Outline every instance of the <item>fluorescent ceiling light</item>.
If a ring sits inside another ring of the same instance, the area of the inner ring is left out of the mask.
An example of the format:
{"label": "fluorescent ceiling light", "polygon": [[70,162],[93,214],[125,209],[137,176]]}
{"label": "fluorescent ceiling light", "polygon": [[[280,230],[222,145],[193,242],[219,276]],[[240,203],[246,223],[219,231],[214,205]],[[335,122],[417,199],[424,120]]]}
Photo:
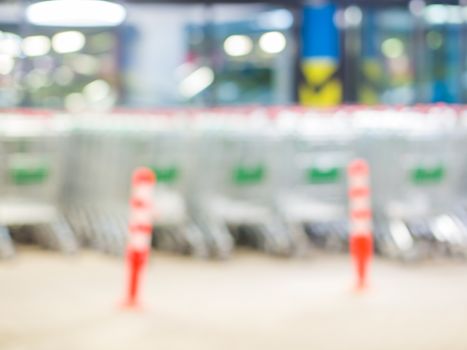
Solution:
{"label": "fluorescent ceiling light", "polygon": [[81,27],[101,27],[116,26],[122,23],[126,16],[126,10],[122,5],[106,1],[98,0],[47,0],[29,5],[26,10],[26,19],[32,24],[40,26]]}

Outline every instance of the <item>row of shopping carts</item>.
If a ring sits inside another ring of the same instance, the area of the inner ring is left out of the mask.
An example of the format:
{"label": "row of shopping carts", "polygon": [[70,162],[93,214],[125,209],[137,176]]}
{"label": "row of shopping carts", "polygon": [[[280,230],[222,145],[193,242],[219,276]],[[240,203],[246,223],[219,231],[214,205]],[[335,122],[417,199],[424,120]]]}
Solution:
{"label": "row of shopping carts", "polygon": [[0,257],[10,257],[14,255],[13,237],[16,241],[35,242],[46,248],[56,249],[69,253],[75,253],[78,248],[78,242],[67,221],[60,207],[60,200],[65,159],[67,155],[68,138],[70,129],[64,119],[58,118],[53,114],[41,111],[25,111],[18,112],[4,112],[0,119]]}
{"label": "row of shopping carts", "polygon": [[439,256],[467,257],[467,158],[462,151],[467,144],[467,108],[437,105],[397,108],[342,107],[337,109],[319,110],[295,107],[279,108],[243,108],[199,110],[123,111],[69,115],[48,112],[10,111],[0,117],[0,222],[0,256],[13,256],[13,241],[35,241],[43,246],[71,253],[83,245],[114,255],[123,255],[126,243],[129,188],[131,173],[137,166],[147,166],[156,173],[153,245],[161,249],[202,257],[228,258],[237,246],[246,245],[279,256],[306,256],[313,247],[337,252],[346,250],[348,245],[347,165],[354,158],[364,158],[370,163],[376,251],[383,255],[409,261]]}

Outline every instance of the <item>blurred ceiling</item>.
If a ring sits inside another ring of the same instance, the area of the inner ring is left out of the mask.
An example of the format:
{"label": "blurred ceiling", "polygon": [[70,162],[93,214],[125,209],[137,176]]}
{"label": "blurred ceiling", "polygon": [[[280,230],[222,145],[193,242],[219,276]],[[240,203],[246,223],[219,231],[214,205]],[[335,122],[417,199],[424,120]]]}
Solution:
{"label": "blurred ceiling", "polygon": [[[312,1],[308,0],[257,0],[259,1],[251,0],[127,0],[123,2],[135,3],[176,4],[207,4],[205,5],[214,4],[248,4],[257,3],[274,5],[292,7],[298,7],[305,3]],[[376,6],[384,5],[397,4],[403,5],[408,4],[410,0],[333,0],[338,4],[356,4]],[[459,0],[427,0],[426,3],[453,4],[458,4]],[[7,3],[28,2],[30,1],[14,0],[0,0],[0,3]]]}
{"label": "blurred ceiling", "polygon": [[[204,4],[208,5],[213,4],[239,4],[243,3],[246,4],[259,3],[290,7],[298,7],[303,5],[304,3],[311,2],[310,0],[264,0],[260,1],[248,0],[206,0],[202,1],[198,0],[127,0],[127,2],[136,3],[156,3],[179,4]],[[347,5],[352,4],[371,6],[400,5],[404,5],[408,4],[410,0],[334,0],[335,3]],[[433,3],[442,4],[458,4],[458,0],[428,0],[424,2],[431,4]]]}
{"label": "blurred ceiling", "polygon": [[[324,1],[322,0],[108,0],[113,1],[130,3],[163,4],[181,4],[179,5],[187,4],[209,5],[220,4],[260,4],[278,6],[292,8],[299,8],[305,3]],[[411,0],[331,0],[339,5],[351,5],[353,4],[357,5],[374,7],[389,6],[406,6]],[[459,4],[459,2],[464,0],[425,0],[425,3],[430,4]],[[0,0],[0,4],[14,4],[23,3],[27,4],[31,2],[35,2],[40,0]]]}

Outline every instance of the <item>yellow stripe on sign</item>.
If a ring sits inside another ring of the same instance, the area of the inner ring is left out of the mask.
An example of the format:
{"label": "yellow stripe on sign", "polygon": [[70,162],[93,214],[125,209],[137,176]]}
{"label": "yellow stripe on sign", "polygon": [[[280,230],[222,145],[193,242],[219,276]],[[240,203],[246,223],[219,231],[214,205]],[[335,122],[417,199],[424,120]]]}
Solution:
{"label": "yellow stripe on sign", "polygon": [[374,105],[379,103],[379,92],[377,91],[383,77],[383,71],[379,61],[371,58],[364,60],[362,67],[362,71],[365,78],[363,84],[359,88],[359,102],[363,104]]}
{"label": "yellow stripe on sign", "polygon": [[302,63],[302,70],[308,84],[314,86],[319,85],[323,83],[331,77],[335,72],[337,68],[337,64],[334,60],[326,59],[317,59],[313,60],[308,60]]}
{"label": "yellow stripe on sign", "polygon": [[371,88],[367,86],[361,86],[359,90],[359,101],[361,104],[370,105],[375,105],[379,103],[379,96],[377,92],[376,92]]}
{"label": "yellow stripe on sign", "polygon": [[339,79],[335,78],[332,78],[338,67],[335,61],[329,60],[315,60],[311,61],[307,61],[302,64],[302,71],[306,82],[299,87],[299,99],[301,104],[307,106],[314,106],[323,107],[334,106],[340,104],[342,100],[342,85]]}
{"label": "yellow stripe on sign", "polygon": [[367,59],[363,62],[362,69],[364,74],[367,78],[368,79],[372,81],[377,81],[381,79],[383,75],[383,71],[381,66],[378,60],[372,59]]}

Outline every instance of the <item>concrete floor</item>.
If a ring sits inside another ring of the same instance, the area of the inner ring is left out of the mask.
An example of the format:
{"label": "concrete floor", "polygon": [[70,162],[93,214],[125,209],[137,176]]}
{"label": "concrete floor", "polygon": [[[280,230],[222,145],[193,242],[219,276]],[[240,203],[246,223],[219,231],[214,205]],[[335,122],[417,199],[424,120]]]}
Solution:
{"label": "concrete floor", "polygon": [[285,349],[406,350],[467,350],[467,262],[441,262],[412,266],[378,260],[373,263],[371,288],[362,294],[352,290],[352,275],[347,257],[317,257],[306,260],[286,260],[267,257],[258,253],[242,253],[227,262],[200,261],[155,253],[145,279],[143,294],[144,308],[138,312],[118,308],[124,285],[124,264],[120,261],[92,253],[84,253],[76,257],[64,257],[54,253],[25,250],[13,262],[0,262],[0,350],[102,350],[147,349],[176,350]]}

